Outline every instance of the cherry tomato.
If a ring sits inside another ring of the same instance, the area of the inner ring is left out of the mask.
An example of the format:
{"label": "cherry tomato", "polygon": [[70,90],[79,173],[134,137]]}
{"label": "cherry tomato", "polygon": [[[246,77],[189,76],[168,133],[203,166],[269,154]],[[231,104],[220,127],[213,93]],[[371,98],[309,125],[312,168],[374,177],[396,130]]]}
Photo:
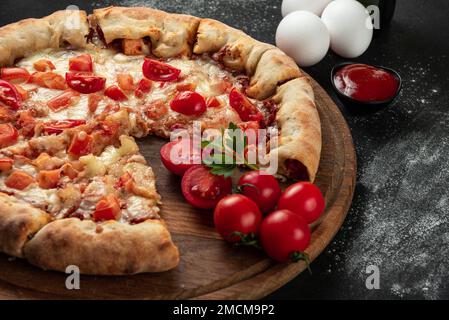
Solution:
{"label": "cherry tomato", "polygon": [[229,243],[247,243],[255,240],[255,237],[259,232],[260,225],[262,221],[262,214],[254,201],[247,197],[239,194],[234,194],[225,197],[218,202],[214,212],[214,224],[219,234]]}
{"label": "cherry tomato", "polygon": [[72,72],[70,73],[66,73],[66,80],[69,87],[78,92],[86,94],[97,92],[104,89],[106,81],[106,78],[87,74]]}
{"label": "cherry tomato", "polygon": [[135,91],[135,96],[139,98],[142,98],[145,94],[150,92],[151,91],[153,82],[151,80],[144,78],[142,78],[139,82]]}
{"label": "cherry tomato", "polygon": [[66,83],[64,77],[60,75],[53,72],[34,72],[30,77],[28,81],[30,83],[34,83],[42,87],[52,89],[63,90],[67,88]]}
{"label": "cherry tomato", "polygon": [[251,171],[241,176],[238,182],[238,186],[239,186],[243,194],[251,199],[256,203],[257,203],[260,209],[263,213],[267,213],[273,210],[275,207],[281,194],[281,189],[278,182],[273,175],[265,173],[262,171]]}
{"label": "cherry tomato", "polygon": [[22,98],[20,94],[14,85],[6,81],[2,80],[0,80],[0,102],[4,104],[14,110],[21,108],[22,104]]}
{"label": "cherry tomato", "polygon": [[18,130],[12,125],[8,123],[6,124],[0,124],[0,148],[8,147],[9,146],[13,145],[17,142],[19,134],[18,135]]}
{"label": "cherry tomato", "polygon": [[45,59],[41,59],[33,63],[33,66],[36,71],[44,72],[46,71],[50,71],[56,69],[56,68],[53,63],[49,60]]}
{"label": "cherry tomato", "polygon": [[178,93],[170,103],[171,109],[179,113],[189,116],[199,116],[205,112],[207,108],[206,106],[206,102],[203,96],[198,93],[190,91],[184,91]]}
{"label": "cherry tomato", "polygon": [[13,67],[9,67],[7,68],[1,68],[1,79],[4,80],[12,82],[26,82],[30,78],[30,74],[29,73],[25,68]]}
{"label": "cherry tomato", "polygon": [[278,203],[278,209],[287,209],[302,217],[310,224],[318,219],[324,210],[325,202],[322,194],[319,188],[314,184],[307,182],[298,182],[288,187],[281,196]]}
{"label": "cherry tomato", "polygon": [[142,69],[144,76],[149,79],[155,81],[176,81],[181,73],[181,70],[160,61],[147,58],[145,58]]}
{"label": "cherry tomato", "polygon": [[83,131],[81,131],[74,136],[68,149],[68,153],[75,156],[81,156],[85,155],[90,154],[93,147],[93,140],[92,136]]}
{"label": "cherry tomato", "polygon": [[191,140],[180,139],[172,141],[166,144],[161,148],[160,153],[161,160],[165,167],[171,172],[177,175],[182,176],[189,169],[193,166],[200,163],[201,154],[199,149],[199,154],[195,154],[195,151],[192,144]]}
{"label": "cherry tomato", "polygon": [[76,127],[85,124],[86,122],[85,120],[71,119],[68,119],[64,120],[55,120],[44,123],[43,132],[47,134],[58,134],[62,133],[64,129],[66,129]]}
{"label": "cherry tomato", "polygon": [[214,208],[221,199],[232,192],[232,182],[231,178],[224,178],[224,176],[213,175],[207,167],[202,165],[196,165],[186,171],[182,179],[181,188],[182,186],[182,192],[186,200],[195,207],[203,209],[209,209]]}
{"label": "cherry tomato", "polygon": [[57,112],[66,108],[70,106],[76,102],[80,95],[79,93],[71,89],[67,89],[62,93],[58,96],[54,97],[47,102],[47,106],[53,110],[55,112]]}
{"label": "cherry tomato", "polygon": [[310,229],[307,223],[302,217],[287,210],[277,210],[268,215],[262,222],[260,230],[260,239],[262,247],[269,256],[278,262],[297,261],[305,258],[303,251],[306,250],[310,243],[311,235]]}
{"label": "cherry tomato", "polygon": [[88,54],[81,54],[81,55],[74,57],[70,58],[69,61],[69,69],[70,71],[91,72],[93,71],[93,65],[91,56]]}
{"label": "cherry tomato", "polygon": [[242,121],[262,121],[264,118],[262,114],[256,106],[252,104],[246,96],[240,92],[235,88],[233,88],[230,93],[229,98],[230,105],[239,115]]}
{"label": "cherry tomato", "polygon": [[116,101],[123,101],[128,99],[127,97],[119,87],[115,85],[112,85],[105,89],[104,94],[108,97]]}
{"label": "cherry tomato", "polygon": [[100,200],[96,205],[96,208],[93,214],[93,220],[97,222],[99,221],[112,220],[117,220],[120,216],[121,211],[119,199],[114,195],[107,195]]}

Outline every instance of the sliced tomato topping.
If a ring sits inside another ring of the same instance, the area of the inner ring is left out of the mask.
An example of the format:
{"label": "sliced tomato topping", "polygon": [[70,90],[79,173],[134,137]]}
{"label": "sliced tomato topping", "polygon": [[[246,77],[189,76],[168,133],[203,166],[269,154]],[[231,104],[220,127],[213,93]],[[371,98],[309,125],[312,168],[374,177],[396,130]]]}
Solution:
{"label": "sliced tomato topping", "polygon": [[145,58],[142,69],[144,76],[149,79],[155,81],[174,81],[178,80],[181,70],[174,67],[168,64],[153,59]]}
{"label": "sliced tomato topping", "polygon": [[26,188],[31,184],[35,182],[34,178],[28,174],[22,171],[18,170],[16,170],[11,173],[9,177],[5,180],[5,184],[7,187],[19,190],[22,190]]}
{"label": "sliced tomato topping", "polygon": [[19,113],[19,118],[18,116],[17,124],[21,130],[22,135],[26,137],[32,137],[34,134],[34,130],[36,125],[36,121],[32,114],[30,110],[26,110]]}
{"label": "sliced tomato topping", "polygon": [[182,191],[185,198],[190,204],[198,208],[205,209],[209,209],[214,208],[221,199],[232,192],[232,179],[217,175],[213,175],[207,167],[202,165],[196,165],[186,171],[182,179]]}
{"label": "sliced tomato topping", "polygon": [[0,171],[3,172],[11,170],[14,163],[14,160],[10,158],[0,158]]}
{"label": "sliced tomato topping", "polygon": [[0,148],[2,148],[10,146],[16,143],[18,139],[19,134],[17,129],[12,125],[8,123],[4,124],[0,124]]}
{"label": "sliced tomato topping", "polygon": [[253,105],[249,99],[235,88],[233,88],[230,93],[229,98],[230,105],[239,115],[242,121],[261,121],[264,119],[263,115],[255,105]]}
{"label": "sliced tomato topping", "polygon": [[67,88],[66,83],[64,77],[60,75],[53,72],[34,72],[30,77],[28,81],[28,82],[36,84],[42,87],[45,87],[50,89],[54,89],[63,90]]}
{"label": "sliced tomato topping", "polygon": [[69,87],[81,93],[87,94],[97,92],[103,90],[106,82],[106,78],[99,76],[81,73],[72,72],[70,73],[66,73],[66,80]]}
{"label": "sliced tomato topping", "polygon": [[61,94],[51,99],[47,102],[47,106],[53,110],[55,112],[57,112],[66,108],[76,103],[79,99],[80,94],[74,90],[68,89]]}
{"label": "sliced tomato topping", "polygon": [[179,92],[170,103],[171,109],[179,113],[190,116],[199,116],[203,114],[206,110],[206,102],[203,96],[198,93],[190,91],[185,91],[183,92]]}
{"label": "sliced tomato topping", "polygon": [[68,153],[74,156],[82,156],[91,153],[93,146],[93,140],[92,136],[83,131],[81,131],[74,136],[68,149]]}
{"label": "sliced tomato topping", "polygon": [[121,73],[117,75],[117,81],[120,88],[125,91],[130,91],[135,89],[134,80],[130,73]]}
{"label": "sliced tomato topping", "polygon": [[93,220],[97,222],[99,221],[112,220],[117,220],[120,216],[121,211],[119,199],[114,195],[107,195],[100,200],[96,205],[96,208],[93,214]]}
{"label": "sliced tomato topping", "polygon": [[20,95],[22,100],[27,100],[29,98],[29,94],[28,90],[26,90],[21,86],[17,84],[14,85],[17,91]]}
{"label": "sliced tomato topping", "polygon": [[153,82],[151,80],[144,78],[142,78],[139,82],[135,91],[135,96],[139,98],[142,98],[143,96],[151,91]]}
{"label": "sliced tomato topping", "polygon": [[105,89],[104,94],[108,97],[116,101],[123,101],[128,99],[128,98],[124,93],[118,86],[114,85],[112,85]]}
{"label": "sliced tomato topping", "polygon": [[181,83],[183,84],[179,84],[176,86],[176,90],[181,92],[182,91],[195,91],[196,87],[196,84],[192,83]]}
{"label": "sliced tomato topping", "polygon": [[61,175],[61,171],[60,169],[56,169],[54,170],[43,170],[38,173],[37,177],[37,181],[40,187],[44,189],[49,189],[56,188],[58,185]]}
{"label": "sliced tomato topping", "polygon": [[67,129],[79,126],[85,124],[86,122],[85,120],[77,119],[68,119],[64,120],[55,120],[47,122],[43,124],[43,132],[50,135],[53,134],[58,134],[62,133],[64,129]]}
{"label": "sliced tomato topping", "polygon": [[88,96],[88,107],[90,112],[93,113],[97,110],[99,104],[103,98],[103,96],[102,95],[93,93]]}
{"label": "sliced tomato topping", "polygon": [[218,98],[214,97],[210,97],[209,99],[208,97],[206,104],[207,104],[207,108],[220,108],[222,105],[221,101]]}
{"label": "sliced tomato topping", "polygon": [[0,103],[2,103],[14,110],[15,110],[19,109],[22,105],[22,98],[20,94],[14,85],[4,80],[0,80]]}
{"label": "sliced tomato topping", "polygon": [[93,72],[93,64],[91,56],[88,54],[81,54],[81,55],[74,57],[70,58],[69,61],[69,70],[72,71],[89,72]]}
{"label": "sliced tomato topping", "polygon": [[10,67],[6,68],[1,68],[1,79],[4,80],[11,82],[18,82],[16,83],[25,82],[30,78],[30,74],[29,73],[25,68],[13,67]]}
{"label": "sliced tomato topping", "polygon": [[33,66],[36,71],[44,72],[46,71],[50,71],[56,69],[56,68],[53,63],[49,60],[45,59],[41,59],[33,63]]}
{"label": "sliced tomato topping", "polygon": [[180,139],[172,141],[164,145],[160,150],[160,154],[161,160],[165,167],[171,172],[177,175],[181,176],[190,168],[200,163],[201,163],[201,150],[195,153],[191,140]]}

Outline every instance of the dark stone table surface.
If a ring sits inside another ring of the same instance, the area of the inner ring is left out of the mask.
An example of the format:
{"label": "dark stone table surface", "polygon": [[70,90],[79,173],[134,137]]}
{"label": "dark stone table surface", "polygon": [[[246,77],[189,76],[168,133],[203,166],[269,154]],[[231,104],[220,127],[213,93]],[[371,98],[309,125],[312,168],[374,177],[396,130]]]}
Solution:
{"label": "dark stone table surface", "polygon": [[[329,78],[330,70],[335,63],[346,60],[329,53],[322,62],[306,70],[324,87],[339,105],[351,129],[357,153],[358,163],[357,184],[353,204],[344,225],[332,243],[312,265],[313,275],[305,272],[271,295],[267,299],[426,299],[449,298],[449,169],[447,161],[449,153],[449,96],[447,88],[449,84],[449,32],[449,2],[444,0],[421,1],[417,0],[398,0],[397,11],[390,28],[383,30],[374,40],[367,52],[356,61],[387,66],[397,69],[403,77],[404,87],[400,98],[389,108],[369,116],[353,115],[339,102],[332,90]],[[85,10],[115,4],[130,6],[149,6],[165,10],[215,18],[243,30],[261,41],[273,43],[276,28],[281,19],[281,0],[152,0],[94,1],[74,0],[64,1],[1,0],[0,5],[0,25],[29,17],[39,17],[74,4]],[[380,290],[368,290],[365,285],[368,265],[378,266],[380,273]]]}

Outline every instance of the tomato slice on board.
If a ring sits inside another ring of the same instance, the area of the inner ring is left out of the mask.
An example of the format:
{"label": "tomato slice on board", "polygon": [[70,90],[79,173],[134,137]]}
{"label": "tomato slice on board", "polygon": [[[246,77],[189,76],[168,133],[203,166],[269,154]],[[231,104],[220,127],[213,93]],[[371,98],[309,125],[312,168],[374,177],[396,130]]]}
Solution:
{"label": "tomato slice on board", "polygon": [[93,72],[93,64],[91,56],[88,54],[81,54],[81,55],[74,57],[70,58],[69,61],[69,70],[72,71],[89,72]]}
{"label": "tomato slice on board", "polygon": [[0,158],[0,171],[3,172],[11,170],[13,166],[14,162],[14,160],[10,158]]}
{"label": "tomato slice on board", "polygon": [[77,133],[72,139],[71,143],[67,151],[70,154],[76,156],[82,156],[91,153],[93,146],[93,140],[92,136],[83,131],[82,131],[78,133]]}
{"label": "tomato slice on board", "polygon": [[180,139],[172,141],[164,145],[160,150],[160,154],[161,160],[165,167],[171,172],[177,175],[182,176],[186,171],[192,167],[201,163],[201,149],[196,153],[193,147],[191,140]]}
{"label": "tomato slice on board", "polygon": [[61,177],[61,171],[60,169],[57,169],[53,170],[42,170],[38,173],[37,177],[37,181],[40,187],[44,189],[49,189],[56,188],[58,185],[59,181]]}
{"label": "tomato slice on board", "polygon": [[170,106],[172,110],[185,115],[190,116],[200,116],[207,110],[205,98],[197,92],[189,91],[178,92],[170,103]]}
{"label": "tomato slice on board", "polygon": [[80,95],[79,93],[71,89],[67,89],[62,93],[58,96],[54,97],[47,102],[47,106],[53,110],[55,112],[57,112],[66,108],[74,104]]}
{"label": "tomato slice on board", "polygon": [[121,73],[117,75],[117,81],[120,88],[121,89],[125,91],[130,91],[135,89],[135,86],[133,77],[128,73]]}
{"label": "tomato slice on board", "polygon": [[28,174],[22,171],[18,170],[17,170],[13,172],[12,172],[8,178],[4,182],[7,187],[19,190],[22,190],[26,188],[31,184],[35,182],[34,178],[32,177]]}
{"label": "tomato slice on board", "polygon": [[151,80],[144,78],[142,78],[139,82],[135,91],[135,96],[139,98],[142,98],[145,94],[150,92],[152,88],[153,83]]}
{"label": "tomato slice on board", "polygon": [[93,214],[93,220],[97,222],[99,221],[112,220],[117,220],[120,216],[121,211],[119,199],[114,195],[107,195],[100,200],[96,205],[96,208]]}
{"label": "tomato slice on board", "polygon": [[14,85],[4,80],[0,80],[0,103],[2,103],[14,110],[21,108],[22,104],[22,98],[20,94]]}
{"label": "tomato slice on board", "polygon": [[44,72],[46,71],[50,71],[56,69],[56,68],[53,63],[49,60],[45,59],[41,59],[33,63],[33,66],[36,71]]}
{"label": "tomato slice on board", "polygon": [[160,61],[147,58],[145,58],[142,68],[143,73],[145,77],[151,80],[156,81],[176,81],[179,77],[181,70]]}
{"label": "tomato slice on board", "polygon": [[26,82],[30,78],[30,74],[25,68],[15,67],[9,67],[7,68],[1,68],[1,79],[7,81],[20,83],[21,82]]}
{"label": "tomato slice on board", "polygon": [[17,129],[12,125],[8,123],[4,124],[0,124],[0,148],[8,147],[9,146],[13,145],[17,142],[19,134]]}
{"label": "tomato slice on board", "polygon": [[72,72],[70,73],[66,73],[66,79],[68,86],[74,90],[84,94],[87,94],[97,92],[103,90],[105,86],[106,80],[104,77],[80,73]]}
{"label": "tomato slice on board", "polygon": [[33,83],[46,88],[53,89],[62,90],[66,89],[67,86],[64,77],[60,75],[53,72],[34,72],[30,77],[28,81],[28,83]]}
{"label": "tomato slice on board", "polygon": [[261,121],[264,119],[263,115],[256,106],[252,104],[250,100],[243,94],[235,88],[233,88],[230,93],[229,98],[230,105],[239,115],[242,121]]}
{"label": "tomato slice on board", "polygon": [[186,200],[195,207],[202,209],[213,209],[221,199],[232,192],[232,179],[210,173],[210,169],[203,165],[196,165],[186,171],[182,179],[181,188],[182,186],[182,192]]}
{"label": "tomato slice on board", "polygon": [[124,93],[118,86],[114,85],[112,85],[105,89],[104,94],[108,97],[116,101],[123,101],[128,99],[128,98]]}
{"label": "tomato slice on board", "polygon": [[68,119],[64,120],[56,120],[47,122],[43,124],[43,132],[50,135],[53,134],[58,134],[62,133],[64,129],[66,129],[76,127],[85,124],[86,122],[85,120],[77,119]]}

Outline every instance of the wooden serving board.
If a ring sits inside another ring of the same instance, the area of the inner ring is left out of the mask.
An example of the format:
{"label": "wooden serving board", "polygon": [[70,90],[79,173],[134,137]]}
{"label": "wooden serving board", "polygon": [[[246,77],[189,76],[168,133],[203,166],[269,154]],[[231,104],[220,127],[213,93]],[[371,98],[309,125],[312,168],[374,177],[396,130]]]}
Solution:
{"label": "wooden serving board", "polygon": [[[264,297],[294,278],[306,268],[305,263],[287,264],[276,264],[259,251],[251,248],[234,248],[226,244],[215,231],[211,212],[195,210],[184,201],[180,188],[180,179],[169,173],[162,165],[159,159],[159,149],[165,141],[151,137],[139,141],[142,152],[156,172],[158,189],[163,197],[162,214],[166,221],[181,254],[180,265],[174,270],[158,274],[146,274],[123,277],[103,277],[81,276],[81,290],[67,290],[65,286],[66,274],[41,270],[30,265],[25,261],[0,254],[0,298],[9,299],[71,298],[94,299],[108,298],[113,299],[256,299]],[[342,225],[352,200],[355,183],[356,161],[351,135],[347,125],[338,108],[322,88],[312,80],[322,124],[323,146],[321,160],[316,182],[326,197],[326,211],[320,223],[314,227],[311,244],[307,251],[312,261],[324,250]]]}

